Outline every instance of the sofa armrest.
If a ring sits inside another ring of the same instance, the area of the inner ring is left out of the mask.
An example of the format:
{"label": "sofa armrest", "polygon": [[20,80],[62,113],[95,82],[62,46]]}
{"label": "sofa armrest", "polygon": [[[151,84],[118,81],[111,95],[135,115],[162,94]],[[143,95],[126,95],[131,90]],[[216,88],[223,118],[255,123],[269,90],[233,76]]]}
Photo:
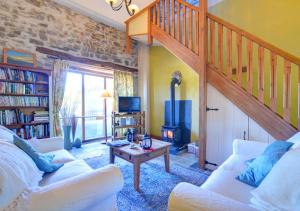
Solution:
{"label": "sofa armrest", "polygon": [[200,187],[187,183],[179,183],[173,190],[169,198],[168,211],[215,211],[254,211],[255,209],[250,207],[250,206],[226,197],[222,195]]}
{"label": "sofa armrest", "polygon": [[27,141],[31,144],[31,146],[35,148],[38,152],[43,153],[45,153],[62,149],[64,149],[64,142],[62,137],[50,137],[52,138],[38,139],[34,138]]}
{"label": "sofa armrest", "polygon": [[254,158],[262,154],[265,149],[268,145],[268,143],[259,142],[255,141],[252,141],[236,139],[233,142],[233,154],[238,155],[243,155],[245,156]]}
{"label": "sofa armrest", "polygon": [[117,194],[122,188],[124,183],[122,174],[119,168],[113,165],[109,165],[105,167],[97,170],[94,170],[68,179],[39,188],[32,193],[30,198],[29,205],[29,210],[50,210],[86,210],[94,204],[99,204],[99,202]]}

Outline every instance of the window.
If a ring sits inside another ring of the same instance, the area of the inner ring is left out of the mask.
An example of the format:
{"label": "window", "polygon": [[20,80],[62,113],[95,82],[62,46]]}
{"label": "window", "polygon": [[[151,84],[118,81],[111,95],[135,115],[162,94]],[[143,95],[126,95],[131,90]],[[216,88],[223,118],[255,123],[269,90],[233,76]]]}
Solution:
{"label": "window", "polygon": [[111,135],[111,114],[113,110],[113,99],[106,99],[99,97],[105,88],[111,93],[113,93],[114,87],[113,75],[105,73],[105,74],[98,73],[80,72],[75,70],[67,73],[67,76],[65,92],[65,97],[70,97],[74,103],[77,107],[75,113],[75,118],[77,123],[75,135],[75,138],[80,138],[84,141],[91,140],[102,139],[106,137],[106,134],[109,138]]}

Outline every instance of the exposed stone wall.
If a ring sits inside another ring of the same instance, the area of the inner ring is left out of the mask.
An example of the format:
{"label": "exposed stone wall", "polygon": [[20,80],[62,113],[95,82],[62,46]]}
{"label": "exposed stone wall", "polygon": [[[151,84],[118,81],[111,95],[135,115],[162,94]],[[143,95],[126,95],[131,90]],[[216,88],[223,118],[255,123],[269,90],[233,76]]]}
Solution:
{"label": "exposed stone wall", "polygon": [[68,53],[75,56],[85,57],[97,60],[111,62],[125,66],[132,67],[137,67],[137,43],[133,42],[133,48],[131,56],[125,53],[125,32],[116,29],[88,18],[73,11],[50,0],[0,0],[0,48],[4,47],[20,49],[30,51],[37,54],[39,66],[47,66],[52,63],[46,56],[35,52],[36,47],[44,47]]}

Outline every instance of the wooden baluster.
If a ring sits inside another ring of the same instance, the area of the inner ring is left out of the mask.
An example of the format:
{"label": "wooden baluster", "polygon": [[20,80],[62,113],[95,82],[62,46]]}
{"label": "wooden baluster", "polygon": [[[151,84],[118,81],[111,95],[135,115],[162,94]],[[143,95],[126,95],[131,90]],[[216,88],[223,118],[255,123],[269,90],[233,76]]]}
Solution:
{"label": "wooden baluster", "polygon": [[237,33],[237,55],[238,53],[237,58],[237,83],[240,87],[242,84],[242,38],[241,34]]}
{"label": "wooden baluster", "polygon": [[227,55],[228,53],[227,58],[227,69],[228,67],[227,74],[227,78],[231,80],[232,78],[232,30],[228,29],[227,30]]}
{"label": "wooden baluster", "polygon": [[218,57],[219,71],[223,73],[223,25],[219,23],[218,26]]}
{"label": "wooden baluster", "polygon": [[177,25],[176,29],[177,27],[176,34],[176,38],[180,43],[180,22],[181,22],[180,18],[181,12],[180,13],[181,7],[180,2],[177,2]]}
{"label": "wooden baluster", "polygon": [[162,27],[161,25],[162,30],[165,30],[165,0],[161,0],[162,4]]}
{"label": "wooden baluster", "polygon": [[252,94],[253,90],[253,64],[252,66],[253,60],[253,42],[250,40],[248,40],[247,51],[247,86],[248,84],[247,89],[250,94]]}
{"label": "wooden baluster", "polygon": [[298,130],[300,130],[300,64],[298,67]]}
{"label": "wooden baluster", "polygon": [[195,23],[196,27],[195,38],[195,53],[198,54],[199,52],[199,47],[198,49],[199,45],[199,12],[197,11],[195,11]]}
{"label": "wooden baluster", "polygon": [[258,62],[259,66],[258,73],[258,98],[260,102],[264,103],[264,48],[261,46],[259,46],[258,51]]}
{"label": "wooden baluster", "polygon": [[153,14],[152,18],[153,16],[152,23],[156,25],[157,18],[156,11],[157,13],[156,8],[157,5],[156,4],[152,7],[153,11],[152,9],[153,13]]}
{"label": "wooden baluster", "polygon": [[182,43],[185,47],[186,45],[186,7],[187,6],[183,5],[183,22],[182,37]]}
{"label": "wooden baluster", "polygon": [[284,84],[283,101],[283,107],[284,115],[283,115],[285,120],[289,122],[290,122],[290,112],[291,88],[291,62],[287,60],[285,60],[284,63]]}
{"label": "wooden baluster", "polygon": [[171,0],[172,14],[172,22],[171,33],[172,37],[175,37],[175,0]]}
{"label": "wooden baluster", "polygon": [[210,62],[213,66],[215,62],[215,23],[214,21],[210,19]]}
{"label": "wooden baluster", "polygon": [[192,16],[193,14],[193,10],[190,8],[189,7],[188,14],[188,21],[189,19],[188,24],[189,24],[188,29],[189,30],[188,33],[188,48],[192,50],[193,36],[193,24],[192,26],[193,20]]}
{"label": "wooden baluster", "polygon": [[151,31],[151,20],[153,17],[153,9],[151,13],[151,8],[149,8],[148,11],[148,22],[147,26],[148,24],[148,28],[147,43],[148,45],[152,45],[153,41],[153,39]]}
{"label": "wooden baluster", "polygon": [[277,55],[273,52],[271,52],[271,73],[270,78],[271,76],[270,94],[270,105],[271,109],[275,112],[277,111],[277,73],[276,75],[277,69]]}
{"label": "wooden baluster", "polygon": [[161,25],[160,21],[161,19],[160,4],[161,6],[160,1],[156,4],[157,8],[157,26],[160,27]]}
{"label": "wooden baluster", "polygon": [[170,33],[170,0],[166,0],[166,31],[169,35]]}

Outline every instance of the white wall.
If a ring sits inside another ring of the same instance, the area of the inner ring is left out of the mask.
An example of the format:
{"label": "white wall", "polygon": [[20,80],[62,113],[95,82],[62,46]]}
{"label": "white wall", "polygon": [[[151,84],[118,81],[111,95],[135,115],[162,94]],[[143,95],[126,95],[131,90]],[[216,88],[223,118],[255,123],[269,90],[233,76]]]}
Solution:
{"label": "white wall", "polygon": [[270,135],[254,121],[244,113],[224,96],[213,87],[210,85],[208,85],[208,108],[217,108],[221,110],[217,111],[209,111],[207,114],[207,161],[218,164],[219,165],[227,159],[232,153],[232,143],[234,139],[239,139],[254,140],[269,143],[275,139]]}

